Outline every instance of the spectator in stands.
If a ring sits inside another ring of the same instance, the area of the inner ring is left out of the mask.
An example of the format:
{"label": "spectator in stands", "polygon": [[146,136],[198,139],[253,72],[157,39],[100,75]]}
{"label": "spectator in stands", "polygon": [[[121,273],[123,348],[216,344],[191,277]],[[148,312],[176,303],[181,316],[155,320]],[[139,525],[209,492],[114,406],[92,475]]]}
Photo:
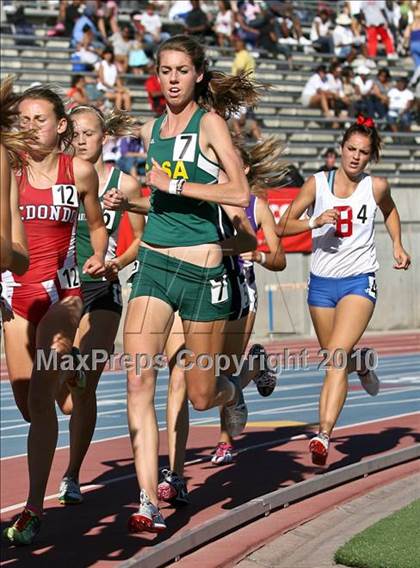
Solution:
{"label": "spectator in stands", "polygon": [[137,30],[135,34],[135,39],[133,43],[129,52],[128,59],[128,63],[130,70],[130,72],[137,75],[141,74],[151,66],[151,60],[147,53],[146,54],[147,49],[144,43],[143,32]]}
{"label": "spectator in stands", "polygon": [[261,18],[261,10],[259,6],[251,2],[247,2],[238,2],[237,9],[234,16],[235,18],[236,32],[237,36],[244,40],[246,45],[253,47],[257,44],[261,33],[259,28],[262,21]]}
{"label": "spectator in stands", "polygon": [[395,52],[392,36],[389,29],[385,8],[385,0],[364,0],[362,4],[361,10],[366,27],[367,43],[367,53],[369,57],[376,57],[377,53],[377,47],[378,35],[384,44],[387,56],[390,60],[399,58]]}
{"label": "spectator in stands", "polygon": [[92,29],[89,25],[85,25],[82,31],[83,33],[81,41],[77,44],[75,53],[73,54],[71,58],[73,62],[73,70],[82,71],[87,70],[87,66],[94,66],[100,59],[102,50],[94,46],[94,35]]}
{"label": "spectator in stands", "polygon": [[[262,133],[254,112],[250,109],[243,107],[232,117],[230,122],[232,129],[237,136],[242,135],[249,136],[253,139],[260,140],[262,136]],[[252,78],[255,76],[255,61],[253,57],[246,48],[245,41],[238,37],[234,39],[234,46],[236,54],[232,66],[232,75],[236,75],[242,72],[248,73],[249,77]]]}
{"label": "spectator in stands", "polygon": [[327,77],[327,70],[325,65],[321,65],[316,68],[316,72],[310,77],[305,86],[302,93],[301,100],[303,106],[311,108],[321,108],[325,117],[330,117],[334,115],[334,113],[331,109],[331,104],[334,99],[334,95],[329,90],[329,85]]}
{"label": "spectator in stands", "polygon": [[311,41],[304,37],[303,34],[300,20],[295,12],[293,2],[286,0],[281,3],[280,16],[278,19],[280,34],[280,41],[284,43],[306,45],[311,45]]}
{"label": "spectator in stands", "polygon": [[160,117],[166,108],[166,101],[162,93],[160,82],[157,73],[157,68],[154,62],[150,69],[150,75],[145,82],[145,87],[148,97],[150,107],[156,117]]}
{"label": "spectator in stands", "polygon": [[412,112],[414,108],[414,95],[412,91],[407,88],[408,84],[408,81],[406,77],[402,77],[397,80],[396,87],[390,89],[388,93],[389,108],[387,116],[387,120],[391,130],[395,132],[402,131],[410,131],[411,124],[413,119]]}
{"label": "spectator in stands", "polygon": [[231,44],[231,40],[234,29],[234,16],[230,7],[230,2],[227,0],[218,0],[218,10],[213,29],[216,36],[217,44],[221,47]]}
{"label": "spectator in stands", "polygon": [[133,135],[122,138],[119,145],[119,150],[121,155],[117,163],[117,167],[124,172],[137,178],[140,173],[144,175],[144,168],[146,160],[146,154],[142,138],[141,137],[141,130],[142,122],[136,121],[133,125]]}
{"label": "spectator in stands", "polygon": [[356,38],[352,28],[352,20],[348,15],[343,13],[338,16],[336,20],[336,25],[333,32],[334,52],[337,57],[343,60],[346,60],[350,63],[356,56],[357,52],[355,47],[356,43]]}
{"label": "spectator in stands", "polygon": [[336,165],[336,163],[338,155],[335,149],[329,146],[323,155],[324,160],[324,164],[322,165],[318,171],[325,171],[327,172],[337,170],[338,168]]}
{"label": "spectator in stands", "polygon": [[244,40],[237,36],[234,40],[235,57],[232,64],[232,74],[235,75],[242,71],[249,73],[249,77],[254,77],[256,64],[254,58],[247,48]]}
{"label": "spectator in stands", "polygon": [[[330,71],[327,75],[328,91],[333,95],[330,101],[330,105],[334,112],[335,116],[343,118],[348,116],[348,106],[347,101],[345,98],[342,79],[342,65],[338,62],[333,62],[330,67]],[[333,128],[339,128],[340,124],[336,121],[333,125]]]}
{"label": "spectator in stands", "polygon": [[179,0],[172,3],[168,13],[168,19],[172,22],[185,22],[185,18],[192,8],[191,1],[189,0]]}
{"label": "spectator in stands", "polygon": [[82,8],[82,0],[73,0],[69,2],[69,0],[61,0],[59,3],[59,13],[55,27],[48,31],[47,34],[50,37],[62,36],[71,37],[75,21],[80,17],[80,12]]}
{"label": "spectator in stands", "polygon": [[398,3],[392,0],[385,0],[385,4],[384,11],[389,30],[392,35],[394,46],[394,51],[398,52],[399,43],[400,39],[399,28],[399,24],[401,16],[401,11]]}
{"label": "spectator in stands", "polygon": [[131,111],[131,93],[124,85],[119,75],[117,67],[115,64],[115,58],[112,48],[106,48],[102,54],[102,60],[97,69],[98,75],[98,80],[97,89],[103,92],[106,99],[110,101],[114,102],[116,108],[122,110]]}
{"label": "spectator in stands", "polygon": [[387,68],[383,68],[378,71],[377,76],[373,83],[370,96],[368,102],[368,115],[374,118],[383,118],[386,116],[388,109],[388,98],[387,94],[390,88],[391,78],[391,74]]}
{"label": "spectator in stands", "polygon": [[102,37],[102,36],[94,22],[95,10],[91,5],[85,7],[83,14],[76,20],[72,33],[71,46],[76,47],[82,40],[85,26],[89,26],[91,28],[93,35],[93,42],[95,47],[100,48],[104,48],[106,41],[106,37]]}
{"label": "spectator in stands", "polygon": [[71,100],[70,109],[80,104],[90,104],[90,100],[87,93],[86,88],[86,81],[84,75],[73,75],[71,81],[71,88],[67,91],[66,96]]}
{"label": "spectator in stands", "polygon": [[144,42],[152,48],[156,47],[160,43],[169,38],[169,34],[165,32],[162,32],[162,22],[159,14],[155,12],[155,7],[153,3],[149,3],[146,9],[139,14],[134,15],[133,17],[135,21],[139,22],[144,29]]}
{"label": "spectator in stands", "polygon": [[354,82],[356,93],[359,97],[359,100],[357,101],[355,109],[357,113],[368,115],[369,113],[369,102],[373,87],[373,81],[370,77],[370,69],[364,64],[357,66],[356,72],[356,76]]}
{"label": "spectator in stands", "polygon": [[410,52],[414,62],[415,71],[410,83],[410,84],[415,86],[420,76],[420,2],[418,2],[416,9],[414,13],[413,22],[407,26],[404,35],[404,44],[407,49]]}
{"label": "spectator in stands", "polygon": [[116,19],[117,18],[113,17],[110,20],[111,29],[113,33],[109,38],[109,41],[114,51],[115,57],[115,61],[119,71],[122,73],[126,73],[128,68],[128,55],[133,46],[134,40],[133,41],[134,33],[133,28],[129,25],[124,25],[121,30]]}
{"label": "spectator in stands", "polygon": [[207,15],[202,9],[200,5],[200,0],[191,0],[192,10],[186,15],[185,22],[185,31],[189,34],[193,36],[204,37],[209,34],[210,28],[210,23]]}
{"label": "spectator in stands", "polygon": [[343,89],[344,95],[344,99],[346,102],[348,109],[348,114],[350,117],[354,117],[356,113],[356,106],[357,102],[361,97],[356,92],[354,84],[354,73],[352,67],[345,67],[342,72]]}
{"label": "spectator in stands", "polygon": [[313,20],[310,34],[310,38],[314,49],[322,53],[333,53],[334,47],[334,43],[332,35],[332,29],[333,25],[331,19],[329,11],[323,8]]}

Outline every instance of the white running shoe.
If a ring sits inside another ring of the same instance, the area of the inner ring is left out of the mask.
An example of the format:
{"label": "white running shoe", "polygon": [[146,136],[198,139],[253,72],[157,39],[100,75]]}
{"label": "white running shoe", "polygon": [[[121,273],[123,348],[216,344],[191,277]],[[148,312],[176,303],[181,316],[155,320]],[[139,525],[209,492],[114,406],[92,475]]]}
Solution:
{"label": "white running shoe", "polygon": [[[380,387],[380,382],[374,370],[368,370],[361,372],[357,372],[362,386],[367,393],[372,396],[376,396],[378,394]],[[364,355],[368,348],[362,348],[361,351],[362,358],[364,359]]]}
{"label": "white running shoe", "polygon": [[128,526],[129,532],[134,533],[146,532],[155,533],[162,533],[166,528],[166,523],[158,507],[151,503],[145,491],[141,489],[140,496],[140,504],[138,512],[131,515],[129,519]]}
{"label": "white running shoe", "polygon": [[215,465],[226,465],[232,463],[233,459],[233,446],[227,443],[223,442],[219,442],[214,452],[211,462]]}
{"label": "white running shoe", "polygon": [[59,491],[59,495],[58,499],[61,504],[66,505],[79,504],[83,502],[83,496],[81,492],[79,482],[74,479],[70,477],[64,477],[60,484]]}
{"label": "white running shoe", "polygon": [[326,433],[322,432],[312,438],[309,445],[309,450],[312,455],[312,462],[317,465],[325,465],[328,453],[329,447],[329,437]]}
{"label": "white running shoe", "polygon": [[249,351],[248,357],[258,358],[263,360],[263,367],[254,378],[253,380],[256,385],[258,391],[261,396],[266,397],[270,396],[273,393],[277,383],[277,379],[275,373],[269,368],[267,354],[263,346],[259,344],[253,344]]}
{"label": "white running shoe", "polygon": [[229,379],[233,384],[238,392],[238,401],[234,404],[224,406],[226,425],[226,429],[228,433],[232,438],[240,435],[246,426],[248,415],[248,410],[244,398],[242,389],[240,385],[240,376],[236,377],[230,376]]}

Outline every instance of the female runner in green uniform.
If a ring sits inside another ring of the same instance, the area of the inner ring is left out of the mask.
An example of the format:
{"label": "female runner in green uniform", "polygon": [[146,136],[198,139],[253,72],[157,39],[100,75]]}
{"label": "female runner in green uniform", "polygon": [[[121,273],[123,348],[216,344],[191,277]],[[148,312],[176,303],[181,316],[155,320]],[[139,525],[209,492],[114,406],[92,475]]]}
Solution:
{"label": "female runner in green uniform", "polygon": [[[139,254],[140,270],[133,287],[124,330],[124,348],[132,363],[128,371],[128,419],[138,480],[141,490],[139,511],[131,516],[128,528],[135,532],[145,531],[160,532],[167,527],[157,507],[158,461],[158,432],[153,401],[157,373],[151,361],[163,351],[175,312],[179,311],[182,320],[186,348],[185,369],[188,397],[196,410],[205,410],[217,406],[225,406],[226,425],[232,436],[239,434],[245,425],[247,413],[241,389],[260,370],[250,371],[245,365],[243,374],[235,379],[215,374],[214,367],[198,365],[198,355],[204,354],[215,360],[223,350],[223,329],[231,310],[231,291],[222,261],[222,251],[217,230],[217,203],[246,207],[249,201],[249,189],[240,159],[234,148],[225,119],[229,112],[244,104],[254,104],[257,98],[257,87],[242,75],[232,77],[207,71],[204,50],[195,40],[187,36],[175,36],[161,45],[158,52],[158,71],[163,93],[167,102],[167,112],[160,118],[144,125],[142,135],[148,152],[147,165],[147,182],[153,189],[150,211]],[[229,180],[225,183],[217,184],[220,162]],[[212,108],[215,112],[207,112],[204,108]]]}
{"label": "female runner in green uniform", "polygon": [[[66,414],[71,414],[70,426],[70,460],[59,489],[59,501],[63,504],[75,504],[83,501],[79,483],[79,472],[94,433],[97,412],[96,397],[96,389],[101,375],[106,363],[102,355],[105,351],[109,355],[112,351],[122,312],[121,286],[118,277],[118,272],[133,261],[137,256],[140,239],[144,224],[143,215],[128,214],[135,238],[126,251],[120,256],[116,256],[118,233],[122,212],[104,209],[103,200],[106,193],[113,189],[119,189],[128,200],[140,195],[140,188],[136,179],[114,167],[110,167],[103,162],[102,151],[103,145],[108,136],[122,136],[131,133],[131,118],[126,114],[114,111],[106,115],[93,106],[81,105],[72,109],[70,115],[75,131],[73,146],[77,156],[93,164],[99,179],[99,199],[102,204],[104,220],[109,238],[106,256],[106,275],[101,279],[94,279],[81,270],[87,258],[91,257],[92,251],[84,209],[80,206],[77,233],[77,259],[80,269],[83,304],[83,310],[74,344],[79,348],[82,355],[90,354],[85,389],[72,388],[70,394],[67,381],[64,385],[59,401],[62,409]],[[95,349],[98,353],[97,361],[92,355]]]}

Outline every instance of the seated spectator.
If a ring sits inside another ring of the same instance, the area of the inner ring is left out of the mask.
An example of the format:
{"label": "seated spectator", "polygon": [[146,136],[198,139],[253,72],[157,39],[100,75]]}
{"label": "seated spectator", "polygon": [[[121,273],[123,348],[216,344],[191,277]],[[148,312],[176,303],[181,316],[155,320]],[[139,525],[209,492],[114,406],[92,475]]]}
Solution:
{"label": "seated spectator", "polygon": [[112,17],[110,20],[111,29],[113,33],[109,38],[109,41],[114,51],[115,59],[118,69],[122,73],[126,73],[128,68],[128,55],[133,46],[134,40],[133,41],[134,33],[133,28],[129,25],[124,25],[121,30],[118,24],[116,18]]}
{"label": "seated spectator", "polygon": [[314,19],[311,28],[310,37],[314,49],[322,53],[333,53],[334,43],[331,31],[333,26],[330,16],[329,11],[324,8]]}
{"label": "seated spectator", "polygon": [[398,57],[395,51],[392,36],[390,32],[385,13],[385,0],[364,0],[362,4],[361,11],[366,26],[367,44],[367,53],[368,57],[376,57],[377,53],[377,49],[378,35],[384,44],[386,53],[389,59],[397,59]]}
{"label": "seated spectator", "polygon": [[180,22],[185,22],[187,15],[192,9],[192,5],[190,0],[178,0],[175,2],[173,2],[169,10],[168,17],[171,22],[182,21]]}
{"label": "seated spectator", "polygon": [[232,75],[236,75],[242,72],[248,73],[250,77],[253,77],[255,73],[255,69],[256,65],[255,60],[251,54],[246,47],[245,41],[239,37],[235,37],[234,41],[235,57],[232,64]]}
{"label": "seated spectator", "polygon": [[71,88],[67,91],[66,96],[70,99],[70,103],[69,108],[82,104],[90,104],[90,100],[87,93],[86,88],[86,81],[84,75],[74,75],[71,79]]}
{"label": "seated spectator", "polygon": [[143,32],[136,32],[134,41],[130,50],[128,57],[128,63],[131,73],[139,75],[149,68],[151,64],[151,60],[146,52],[146,47],[143,40]]}
{"label": "seated spectator", "polygon": [[388,93],[388,109],[387,120],[391,130],[395,132],[402,131],[410,131],[410,127],[413,119],[412,115],[412,111],[414,107],[414,95],[412,91],[407,88],[408,82],[407,78],[401,76],[396,83],[396,87],[390,89]]}
{"label": "seated spectator", "polygon": [[[328,91],[333,95],[330,101],[330,105],[334,112],[335,116],[342,118],[348,117],[348,105],[344,95],[343,83],[341,78],[342,72],[341,63],[335,62],[330,65],[330,71],[327,75]],[[340,124],[336,121],[332,128],[339,128]]]}
{"label": "seated spectator", "polygon": [[235,21],[236,35],[245,41],[245,44],[251,47],[256,46],[260,36],[261,32],[259,28],[261,23],[261,10],[259,6],[255,6],[252,2],[238,2],[238,9],[234,15]]}
{"label": "seated spectator", "polygon": [[335,96],[329,90],[329,85],[327,77],[327,70],[325,65],[321,65],[316,68],[316,72],[308,80],[302,92],[301,100],[303,107],[316,108],[321,108],[325,117],[329,117],[334,116],[334,112],[330,108]]}
{"label": "seated spectator", "polygon": [[318,171],[325,171],[327,172],[337,170],[338,168],[336,165],[336,163],[338,155],[335,149],[331,147],[329,148],[327,148],[327,149],[323,155],[324,160],[324,164],[320,167]]}
{"label": "seated spectator", "polygon": [[133,134],[134,135],[122,138],[119,144],[119,150],[121,155],[116,166],[124,172],[137,178],[140,175],[144,175],[144,168],[146,161],[146,154],[141,134],[141,128],[142,124],[140,121],[136,121],[133,125]]}
{"label": "seated spectator", "polygon": [[337,57],[343,60],[346,60],[350,63],[355,58],[357,53],[355,48],[356,38],[353,31],[351,18],[345,14],[340,14],[336,20],[336,25],[333,31],[334,52]]}
{"label": "seated spectator", "polygon": [[280,42],[298,45],[311,45],[311,41],[309,40],[303,35],[302,28],[299,17],[295,12],[293,2],[287,0],[281,3],[282,4],[280,10],[281,16],[278,18]]}
{"label": "seated spectator", "polygon": [[153,49],[155,47],[170,37],[168,33],[162,31],[162,22],[159,14],[155,12],[155,7],[153,3],[149,3],[146,9],[139,14],[134,15],[133,18],[136,22],[140,23],[144,31],[144,42]]}
{"label": "seated spectator", "polygon": [[82,0],[73,0],[69,2],[68,0],[62,0],[59,3],[59,12],[56,25],[52,29],[47,32],[48,37],[64,36],[71,37],[75,21],[80,17],[80,11],[82,8]]}
{"label": "seated spectator", "polygon": [[97,71],[98,77],[97,89],[104,93],[105,98],[115,103],[115,107],[120,110],[131,111],[131,93],[124,85],[119,75],[118,70],[115,64],[114,51],[110,48],[106,48],[102,54],[102,60],[98,65]]}
{"label": "seated spectator", "polygon": [[94,35],[92,29],[89,25],[85,25],[82,31],[83,33],[81,41],[77,44],[75,53],[71,57],[73,64],[73,71],[86,71],[89,66],[94,66],[100,59],[102,50],[95,47],[94,42]]}
{"label": "seated spectator", "polygon": [[220,47],[224,47],[226,45],[230,45],[232,36],[234,29],[234,17],[232,12],[230,8],[230,2],[227,0],[218,0],[218,12],[215,21],[213,30],[216,36],[217,43]]}
{"label": "seated spectator", "polygon": [[344,99],[347,105],[348,110],[348,114],[350,117],[354,117],[356,113],[356,108],[357,102],[362,98],[356,92],[354,84],[354,75],[353,71],[351,67],[345,67],[342,72],[342,77],[343,87]]}
{"label": "seated spectator", "polygon": [[370,97],[373,87],[373,81],[370,77],[370,69],[364,64],[360,64],[356,69],[356,76],[354,82],[356,93],[359,97],[359,99],[355,107],[356,113],[361,114],[368,115],[369,113],[368,106]]}
{"label": "seated spectator", "polygon": [[[262,136],[262,133],[254,112],[250,109],[243,107],[231,118],[230,122],[233,132],[237,135],[248,136],[256,140],[260,140]],[[255,61],[253,57],[249,52],[246,47],[244,40],[240,38],[235,38],[234,43],[235,52],[236,52],[235,58],[232,64],[232,75],[236,75],[243,72],[247,73],[250,78],[253,78],[255,74]]]}
{"label": "seated spectator", "polygon": [[386,116],[388,109],[388,98],[387,94],[390,88],[391,75],[387,68],[383,68],[378,71],[377,77],[374,81],[369,100],[368,101],[368,115],[374,118],[383,118]]}
{"label": "seated spectator", "polygon": [[166,101],[162,93],[160,82],[157,73],[157,69],[155,64],[152,64],[150,71],[151,74],[145,82],[145,88],[148,96],[149,104],[151,109],[154,113],[155,117],[161,116],[166,109]]}
{"label": "seated spectator", "polygon": [[76,20],[72,33],[71,46],[75,47],[82,42],[84,31],[85,26],[89,26],[91,28],[93,35],[93,43],[96,48],[104,48],[106,41],[106,36],[104,39],[102,36],[94,22],[95,9],[90,6],[85,7],[83,14]]}
{"label": "seated spectator", "polygon": [[185,29],[186,33],[196,37],[203,37],[209,34],[210,28],[210,23],[207,15],[202,9],[200,5],[200,0],[191,0],[192,9],[187,15],[185,19]]}

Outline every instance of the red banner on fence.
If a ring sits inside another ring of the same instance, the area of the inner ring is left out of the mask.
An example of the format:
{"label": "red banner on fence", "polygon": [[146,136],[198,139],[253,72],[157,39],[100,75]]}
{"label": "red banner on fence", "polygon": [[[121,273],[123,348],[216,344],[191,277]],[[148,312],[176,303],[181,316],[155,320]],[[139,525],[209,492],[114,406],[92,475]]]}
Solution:
{"label": "red banner on fence", "polygon": [[[281,189],[274,189],[268,190],[267,194],[270,208],[274,216],[276,223],[278,223],[281,217],[300,190],[299,188],[283,188]],[[311,252],[312,246],[311,231],[306,232],[298,235],[282,238],[282,242],[285,252]],[[257,232],[258,245],[258,249],[267,253],[268,249],[266,244],[262,230]]]}

